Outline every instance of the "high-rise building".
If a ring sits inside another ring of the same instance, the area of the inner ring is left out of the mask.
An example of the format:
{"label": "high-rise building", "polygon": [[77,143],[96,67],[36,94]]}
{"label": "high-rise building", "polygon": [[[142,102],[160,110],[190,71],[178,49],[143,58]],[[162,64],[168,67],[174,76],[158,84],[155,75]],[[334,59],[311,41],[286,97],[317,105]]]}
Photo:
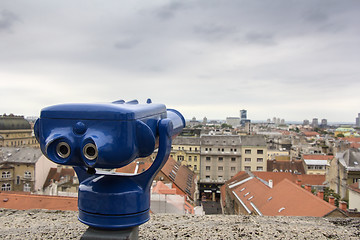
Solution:
{"label": "high-rise building", "polygon": [[360,113],[358,113],[358,117],[356,119],[356,126],[360,127]]}
{"label": "high-rise building", "polygon": [[240,110],[240,116],[241,120],[246,120],[247,118],[247,110],[243,109],[244,110]]}
{"label": "high-rise building", "polygon": [[207,117],[204,117],[203,120],[202,124],[203,122],[203,125],[205,125],[207,124]]}
{"label": "high-rise building", "polygon": [[323,128],[327,126],[327,119],[322,119],[321,122],[321,127],[323,127]]}
{"label": "high-rise building", "polygon": [[311,124],[313,128],[319,127],[318,126],[318,118],[313,118],[312,123],[313,124]]}
{"label": "high-rise building", "polygon": [[236,126],[240,125],[240,118],[238,117],[228,117],[227,116],[226,121],[227,124],[232,126],[233,127],[238,127]]}
{"label": "high-rise building", "polygon": [[310,124],[309,120],[305,119],[304,121],[303,119],[303,125],[309,125]]}

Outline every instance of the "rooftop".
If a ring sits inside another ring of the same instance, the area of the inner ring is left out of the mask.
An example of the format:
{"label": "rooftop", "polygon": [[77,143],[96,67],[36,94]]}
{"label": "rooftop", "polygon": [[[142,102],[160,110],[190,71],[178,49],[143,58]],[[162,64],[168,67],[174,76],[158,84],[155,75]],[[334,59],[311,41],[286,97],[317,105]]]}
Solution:
{"label": "rooftop", "polygon": [[3,130],[16,130],[31,129],[31,127],[28,121],[23,118],[25,117],[21,116],[16,116],[12,114],[8,115],[0,115],[0,131]]}
{"label": "rooftop", "polygon": [[42,156],[41,150],[36,148],[26,147],[19,148],[9,147],[2,147],[4,148],[0,148],[0,164],[5,163],[36,163],[38,159]]}

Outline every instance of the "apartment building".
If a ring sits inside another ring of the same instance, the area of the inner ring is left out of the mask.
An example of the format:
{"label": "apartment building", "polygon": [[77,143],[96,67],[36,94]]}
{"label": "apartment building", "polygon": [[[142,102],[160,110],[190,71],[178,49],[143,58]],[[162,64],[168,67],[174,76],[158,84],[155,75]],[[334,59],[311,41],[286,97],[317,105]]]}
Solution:
{"label": "apartment building", "polygon": [[241,159],[240,136],[236,135],[202,135],[201,138],[200,174],[199,187],[200,195],[202,199],[211,199],[214,201],[220,199],[220,186],[226,181],[234,176],[238,172],[241,170]]}
{"label": "apartment building", "polygon": [[242,136],[241,139],[241,171],[267,171],[267,148],[265,138],[262,136]]}
{"label": "apartment building", "polygon": [[172,143],[172,147],[170,156],[175,160],[186,166],[191,170],[197,174],[199,174],[200,170],[200,137],[186,137],[178,136],[178,137],[174,139]]}
{"label": "apartment building", "polygon": [[0,181],[1,187],[1,191],[20,191],[31,192],[35,190],[35,166],[38,160],[42,154],[41,153],[40,149],[28,148],[2,148],[0,151],[0,166],[1,176]]}
{"label": "apartment building", "polygon": [[227,180],[234,176],[237,172],[241,170],[241,158],[240,141],[240,137],[236,135],[224,136],[226,135],[201,135],[201,146],[200,169],[200,182],[214,182],[223,183]]}
{"label": "apartment building", "polygon": [[335,157],[331,160],[327,168],[326,173],[326,180],[329,184],[330,188],[334,190],[336,193],[340,194],[341,198],[348,198],[349,194],[348,186],[352,184],[360,181],[360,149],[351,148],[346,150],[342,152],[337,153]]}

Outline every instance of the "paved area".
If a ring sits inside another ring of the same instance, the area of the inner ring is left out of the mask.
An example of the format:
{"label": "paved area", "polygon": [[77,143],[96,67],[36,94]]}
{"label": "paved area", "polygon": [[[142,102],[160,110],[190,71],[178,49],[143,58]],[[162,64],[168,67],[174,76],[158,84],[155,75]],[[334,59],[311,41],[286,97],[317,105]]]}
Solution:
{"label": "paved area", "polygon": [[[360,239],[360,218],[348,218],[344,219],[330,218],[286,217],[269,217],[247,216],[223,215],[213,215],[199,216],[187,215],[153,214],[149,222],[140,226],[139,239],[318,239]],[[4,209],[0,209],[0,239],[79,239],[87,227],[77,220],[77,212],[65,211],[31,210],[23,211]]]}

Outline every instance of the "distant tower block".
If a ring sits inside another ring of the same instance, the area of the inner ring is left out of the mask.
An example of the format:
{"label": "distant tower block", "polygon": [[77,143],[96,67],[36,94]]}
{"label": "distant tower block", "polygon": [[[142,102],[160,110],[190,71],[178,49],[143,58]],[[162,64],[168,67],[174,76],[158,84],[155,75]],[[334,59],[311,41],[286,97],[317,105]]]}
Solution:
{"label": "distant tower block", "polygon": [[203,119],[203,125],[206,125],[207,123],[207,118],[205,116]]}
{"label": "distant tower block", "polygon": [[315,127],[313,128],[318,127],[318,118],[313,118],[312,123],[312,127]]}
{"label": "distant tower block", "polygon": [[306,119],[303,121],[303,125],[309,125],[310,124],[309,120]]}
{"label": "distant tower block", "polygon": [[240,110],[240,116],[241,120],[246,120],[247,118],[247,110],[243,109],[244,110]]}
{"label": "distant tower block", "polygon": [[358,117],[356,119],[356,126],[360,127],[360,113],[358,113]]}
{"label": "distant tower block", "polygon": [[327,125],[327,119],[322,119],[321,121],[321,125],[322,127],[326,127]]}

